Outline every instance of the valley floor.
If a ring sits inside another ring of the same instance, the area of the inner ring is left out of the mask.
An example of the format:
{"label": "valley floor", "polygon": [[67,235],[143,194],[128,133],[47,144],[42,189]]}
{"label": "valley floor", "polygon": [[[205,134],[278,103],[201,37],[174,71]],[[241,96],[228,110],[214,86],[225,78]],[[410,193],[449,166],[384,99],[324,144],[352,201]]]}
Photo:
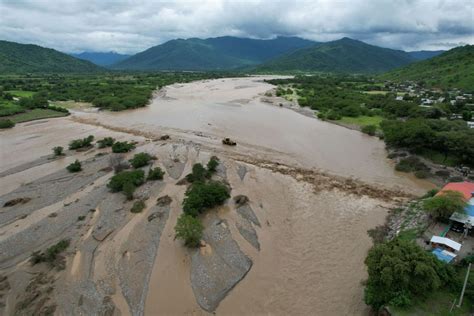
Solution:
{"label": "valley floor", "polygon": [[[162,90],[147,108],[118,113],[76,111],[70,117],[19,124],[12,129],[1,132],[0,204],[19,199],[17,205],[0,207],[0,314],[29,314],[53,310],[61,314],[112,314],[155,315],[207,314],[215,310],[220,315],[239,314],[363,315],[369,311],[363,302],[364,258],[372,243],[366,231],[383,223],[388,209],[429,188],[430,184],[393,171],[382,142],[357,132],[316,120],[262,101],[263,94],[272,88],[260,78],[231,78],[169,86]],[[236,205],[232,199],[203,217],[205,225],[204,246],[190,251],[174,238],[174,229],[186,188],[176,183],[190,172],[194,162],[206,163],[212,155],[219,157],[220,165],[216,176],[230,184],[232,197],[242,194],[250,199],[246,206]],[[154,166],[160,166],[166,173],[163,181],[147,182],[137,190],[138,197],[146,200],[146,209],[137,215],[130,212],[131,204],[122,194],[109,192],[105,185],[112,175],[110,149],[93,148],[81,152],[67,151],[65,157],[52,159],[51,148],[89,135],[99,139],[107,136],[137,142],[137,148],[125,158],[139,152],[147,152],[157,157]],[[70,245],[64,253],[64,271],[45,264],[31,266],[28,259],[32,252],[45,249],[63,239],[70,239]],[[83,162],[83,172],[69,174],[64,168],[76,158]],[[236,147],[223,146],[221,141],[225,136],[237,141]],[[155,201],[166,194],[172,202],[163,205]],[[165,134],[171,136],[166,141],[160,138]]]}

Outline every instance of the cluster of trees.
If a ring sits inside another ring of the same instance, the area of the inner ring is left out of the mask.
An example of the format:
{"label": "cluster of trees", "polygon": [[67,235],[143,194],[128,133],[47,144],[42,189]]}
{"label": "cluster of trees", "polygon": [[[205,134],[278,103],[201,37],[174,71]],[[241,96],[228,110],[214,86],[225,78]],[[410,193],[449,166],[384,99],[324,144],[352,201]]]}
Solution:
{"label": "cluster of trees", "polygon": [[0,86],[5,90],[15,90],[32,91],[36,92],[33,98],[24,98],[24,105],[29,108],[39,101],[60,101],[73,100],[79,102],[88,102],[97,107],[110,110],[117,111],[134,108],[142,107],[148,104],[154,90],[169,84],[189,82],[195,80],[216,78],[222,76],[222,74],[205,73],[175,73],[139,74],[118,74],[70,75],[39,75],[20,77],[21,78],[6,77],[0,78]]}
{"label": "cluster of trees", "polygon": [[400,120],[386,120],[381,123],[385,142],[390,146],[407,148],[416,153],[422,153],[431,150],[443,154],[445,160],[449,157],[453,158],[459,163],[463,163],[469,165],[474,165],[474,130],[467,127],[466,123],[459,121],[454,121],[427,119],[409,119],[404,121]]}
{"label": "cluster of trees", "polygon": [[222,204],[230,197],[229,188],[225,185],[219,182],[210,180],[211,176],[215,172],[218,165],[218,161],[217,157],[212,157],[207,165],[207,169],[201,164],[195,164],[191,172],[186,178],[191,184],[185,194],[185,198],[183,201],[183,214],[179,217],[175,227],[176,237],[184,240],[185,245],[189,247],[195,247],[199,246],[203,231],[203,226],[198,217],[201,214],[207,210]]}
{"label": "cluster of trees", "polygon": [[366,283],[365,294],[365,302],[376,310],[387,304],[397,307],[406,307],[411,305],[417,300],[421,300],[425,298],[434,291],[444,287],[452,280],[455,274],[453,267],[440,261],[433,255],[412,242],[396,238],[394,240],[376,245],[370,250],[365,261],[368,269],[368,279]]}
{"label": "cluster of trees", "polygon": [[[408,148],[412,152],[422,154],[429,151],[442,154],[447,158],[463,164],[474,165],[474,130],[469,128],[463,120],[439,120],[443,117],[450,117],[452,113],[461,113],[465,121],[471,119],[474,107],[466,102],[444,103],[431,108],[419,107],[420,100],[406,96],[403,101],[395,100],[394,93],[378,94],[363,93],[364,89],[377,87],[371,80],[362,76],[341,76],[329,75],[327,76],[298,76],[294,78],[270,80],[270,83],[278,85],[292,85],[296,90],[299,96],[299,105],[308,106],[319,112],[318,117],[325,119],[338,120],[344,117],[373,116],[380,116],[385,119],[381,124],[386,143],[391,146]],[[364,133],[375,135],[376,126],[364,127]]]}

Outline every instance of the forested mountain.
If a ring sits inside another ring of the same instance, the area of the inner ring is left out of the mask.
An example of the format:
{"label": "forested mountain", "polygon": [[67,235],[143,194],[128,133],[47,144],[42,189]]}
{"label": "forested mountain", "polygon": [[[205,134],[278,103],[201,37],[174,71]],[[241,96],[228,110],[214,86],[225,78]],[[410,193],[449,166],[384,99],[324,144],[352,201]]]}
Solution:
{"label": "forested mountain", "polygon": [[414,61],[414,58],[404,51],[378,47],[360,41],[346,38],[330,42],[322,43],[298,50],[276,58],[256,68],[261,71],[272,71],[276,72],[281,71],[333,72],[350,73],[373,73],[382,72],[408,64]]}
{"label": "forested mountain", "polygon": [[55,50],[31,44],[22,44],[6,41],[0,41],[0,73],[4,74],[13,73],[62,73],[66,72],[71,73],[81,73],[101,71],[101,68],[87,61],[81,60]]}
{"label": "forested mountain", "polygon": [[454,48],[438,56],[422,61],[414,63],[400,69],[395,70],[381,76],[383,79],[398,80],[412,80],[423,81],[429,85],[443,87],[454,87],[464,89],[470,91],[474,91],[474,45],[468,45]]}
{"label": "forested mountain", "polygon": [[423,60],[431,58],[439,55],[445,52],[444,50],[429,51],[423,50],[421,51],[409,51],[408,54],[412,57],[417,60]]}
{"label": "forested mountain", "polygon": [[193,38],[185,40],[182,39],[172,40],[160,45],[155,46],[112,66],[117,69],[148,70],[211,70],[234,69],[256,65],[282,54],[315,44],[315,42],[295,37],[280,37],[270,40],[263,40],[229,37],[220,37],[216,38],[203,39]]}
{"label": "forested mountain", "polygon": [[108,66],[114,64],[123,60],[129,57],[130,57],[130,55],[115,53],[117,52],[83,52],[81,53],[75,54],[71,54],[71,56],[75,57],[80,59],[89,61],[97,65],[102,66]]}

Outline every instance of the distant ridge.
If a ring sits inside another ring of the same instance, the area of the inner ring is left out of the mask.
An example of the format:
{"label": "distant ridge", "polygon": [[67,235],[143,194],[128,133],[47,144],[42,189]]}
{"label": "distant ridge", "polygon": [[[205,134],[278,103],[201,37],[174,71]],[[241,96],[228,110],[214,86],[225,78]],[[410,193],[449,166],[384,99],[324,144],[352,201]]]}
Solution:
{"label": "distant ridge", "polygon": [[452,87],[460,88],[469,91],[474,92],[474,45],[465,45],[467,46],[457,47],[452,49],[432,58],[414,63],[407,66],[390,72],[381,76],[381,78],[399,81],[408,80],[424,81],[429,85],[447,88]]}
{"label": "distant ridge", "polygon": [[6,74],[11,73],[83,73],[96,72],[104,70],[90,62],[78,59],[50,48],[45,48],[37,45],[27,44],[21,44],[13,42],[5,41],[0,40],[0,73]]}
{"label": "distant ridge", "polygon": [[97,65],[102,66],[109,66],[113,64],[121,61],[129,57],[130,57],[130,55],[115,53],[117,52],[84,52],[80,53],[74,54],[69,54],[72,56],[80,59],[89,61]]}
{"label": "distant ridge", "polygon": [[276,58],[257,67],[258,71],[273,71],[271,72],[286,71],[327,72],[354,73],[378,73],[409,64],[416,60],[409,54],[400,50],[396,50],[370,45],[363,42],[345,37],[339,40],[323,43],[295,51]]}
{"label": "distant ridge", "polygon": [[223,37],[204,39],[193,38],[189,39],[178,39],[169,41],[163,44],[152,47],[129,58],[115,64],[112,67],[116,69],[137,70],[226,70],[254,66],[279,55],[305,47],[316,44],[315,42],[295,37],[279,37],[269,40],[264,40],[241,38],[227,36]]}
{"label": "distant ridge", "polygon": [[422,50],[420,51],[409,51],[408,54],[417,60],[423,60],[427,59],[432,58],[441,54],[445,52],[445,50],[441,50],[431,51]]}

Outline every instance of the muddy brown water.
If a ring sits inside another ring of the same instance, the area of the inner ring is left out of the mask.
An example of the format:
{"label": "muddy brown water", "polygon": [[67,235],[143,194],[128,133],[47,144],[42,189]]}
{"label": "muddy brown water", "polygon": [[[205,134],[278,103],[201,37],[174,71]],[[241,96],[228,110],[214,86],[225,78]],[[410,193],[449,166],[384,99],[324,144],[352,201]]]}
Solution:
{"label": "muddy brown water", "polygon": [[[45,164],[35,165],[34,160],[51,153],[51,148],[57,145],[65,146],[72,139],[94,134],[97,138],[111,136],[121,139],[135,139],[143,142],[141,149],[149,150],[161,157],[174,158],[168,147],[161,147],[146,141],[147,136],[154,139],[166,133],[188,160],[184,174],[188,172],[195,161],[206,162],[211,154],[221,155],[232,189],[232,195],[246,194],[263,227],[256,228],[262,251],[255,249],[240,236],[234,224],[230,225],[231,232],[241,248],[254,261],[251,270],[220,304],[215,313],[219,315],[365,315],[369,312],[363,301],[363,287],[361,283],[367,275],[363,261],[371,243],[366,231],[383,222],[389,202],[336,190],[315,191],[312,185],[289,176],[238,161],[239,155],[247,155],[254,159],[278,162],[301,168],[318,169],[344,177],[354,177],[372,185],[402,189],[407,192],[422,193],[432,185],[395,172],[391,163],[387,160],[383,142],[358,132],[317,120],[278,106],[261,102],[261,95],[274,87],[261,81],[263,77],[220,79],[166,87],[147,108],[118,113],[91,113],[77,112],[71,117],[45,121],[38,124],[20,124],[13,129],[0,132],[0,172],[31,163],[32,167],[0,179],[1,194],[6,193],[25,183],[62,168],[72,160],[92,157],[97,151],[84,152]],[[149,283],[144,309],[146,315],[198,315],[205,314],[195,301],[190,284],[189,252],[174,237],[174,225],[181,211],[180,204],[185,188],[173,185],[176,180],[169,178],[162,193],[173,197],[170,215],[163,232]],[[234,222],[236,214],[230,201],[226,206],[218,209],[219,216]],[[122,314],[130,314],[122,297],[118,294],[112,299]],[[238,142],[237,147],[224,147],[220,142],[223,137],[230,137]],[[204,153],[189,153],[188,144],[197,144]],[[244,164],[248,170],[244,180],[240,179],[237,171]],[[110,242],[119,242],[126,231],[113,237]],[[78,270],[77,261],[72,270]]]}

